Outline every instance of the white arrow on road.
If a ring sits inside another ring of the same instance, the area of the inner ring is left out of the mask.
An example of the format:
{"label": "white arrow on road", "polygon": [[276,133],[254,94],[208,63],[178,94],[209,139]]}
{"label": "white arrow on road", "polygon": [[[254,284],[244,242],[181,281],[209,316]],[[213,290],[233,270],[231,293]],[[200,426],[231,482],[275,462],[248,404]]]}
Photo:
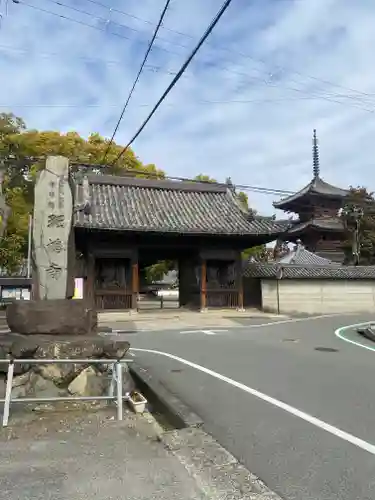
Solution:
{"label": "white arrow on road", "polygon": [[183,334],[198,333],[203,333],[206,335],[215,335],[218,333],[224,332],[228,332],[228,330],[191,330],[189,331],[182,331],[179,333],[185,335]]}

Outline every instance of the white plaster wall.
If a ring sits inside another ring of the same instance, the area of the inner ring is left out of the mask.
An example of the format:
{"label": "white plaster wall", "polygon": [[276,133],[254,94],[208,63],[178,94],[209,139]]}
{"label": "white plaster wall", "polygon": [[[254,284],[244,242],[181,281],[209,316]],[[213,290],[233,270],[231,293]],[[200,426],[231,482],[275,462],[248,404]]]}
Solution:
{"label": "white plaster wall", "polygon": [[262,304],[263,308],[284,313],[299,313],[318,314],[335,313],[358,312],[375,312],[375,280],[286,280],[262,280],[261,284],[262,290]]}

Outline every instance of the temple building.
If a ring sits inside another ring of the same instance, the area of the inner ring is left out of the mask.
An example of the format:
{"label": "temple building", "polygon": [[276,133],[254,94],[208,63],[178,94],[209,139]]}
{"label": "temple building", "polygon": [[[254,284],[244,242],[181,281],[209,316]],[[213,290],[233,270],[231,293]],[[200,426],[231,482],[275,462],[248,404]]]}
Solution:
{"label": "temple building", "polygon": [[83,278],[83,294],[85,299],[99,310],[108,309],[137,310],[141,270],[161,260],[172,260],[178,263],[179,298],[180,306],[204,310],[211,307],[243,308],[242,271],[241,253],[244,249],[273,241],[285,230],[286,225],[268,218],[254,217],[242,206],[232,185],[224,184],[143,179],[90,173],[84,167],[81,180],[75,174],[76,198],[81,199],[85,190],[90,210],[76,211],[74,217],[76,250],[79,256],[76,275]]}
{"label": "temple building", "polygon": [[313,177],[309,184],[296,193],[272,204],[275,208],[290,213],[298,214],[298,220],[291,220],[291,226],[281,237],[283,241],[295,242],[299,239],[307,250],[332,261],[340,263],[344,262],[344,252],[341,245],[345,239],[345,228],[342,220],[338,214],[344,205],[349,191],[332,185],[324,181],[320,176],[319,153],[316,129],[313,133]]}

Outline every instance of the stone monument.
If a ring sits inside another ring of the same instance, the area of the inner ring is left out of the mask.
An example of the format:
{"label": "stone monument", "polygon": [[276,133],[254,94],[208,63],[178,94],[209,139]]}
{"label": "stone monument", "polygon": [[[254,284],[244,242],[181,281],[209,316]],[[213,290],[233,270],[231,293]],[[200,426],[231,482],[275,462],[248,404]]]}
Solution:
{"label": "stone monument", "polygon": [[33,221],[33,277],[34,281],[33,300],[29,301],[15,301],[7,307],[7,318],[9,327],[12,331],[23,334],[74,335],[90,334],[95,331],[97,323],[97,313],[82,300],[71,300],[74,293],[75,263],[75,254],[73,216],[76,210],[87,210],[87,204],[75,205],[69,172],[69,160],[61,156],[51,156],[47,158],[45,169],[39,173],[35,188],[34,212]]}
{"label": "stone monument", "polygon": [[35,193],[33,225],[33,254],[35,263],[36,293],[39,300],[64,299],[68,297],[68,264],[70,236],[72,231],[73,203],[73,197],[69,179],[69,162],[67,158],[61,157],[48,157],[45,168],[39,175],[35,188]]}
{"label": "stone monument", "polygon": [[[105,360],[113,359],[122,360],[129,348],[129,343],[125,341],[116,342],[97,334],[97,313],[82,299],[73,300],[75,271],[74,212],[82,210],[88,213],[89,205],[88,180],[82,182],[83,204],[75,203],[70,177],[68,158],[58,157],[48,157],[45,170],[40,173],[36,182],[33,223],[33,263],[34,295],[31,301],[13,301],[7,308],[7,322],[12,333],[0,340],[0,383],[9,375],[7,363],[1,363],[1,359],[28,359],[28,363],[15,363],[14,368],[15,379],[10,378],[12,386],[12,398],[29,397],[51,398],[73,396],[100,396],[108,393],[112,368]],[[103,359],[104,363],[32,363],[33,359],[54,359],[58,360]],[[124,363],[123,391],[130,392],[134,385]],[[0,197],[0,213],[7,214],[5,203]]]}

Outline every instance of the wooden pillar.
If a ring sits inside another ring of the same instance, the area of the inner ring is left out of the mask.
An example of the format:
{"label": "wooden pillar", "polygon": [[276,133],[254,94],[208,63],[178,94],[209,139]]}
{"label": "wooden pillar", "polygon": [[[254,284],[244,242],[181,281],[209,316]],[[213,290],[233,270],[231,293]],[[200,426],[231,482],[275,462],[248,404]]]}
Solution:
{"label": "wooden pillar", "polygon": [[138,256],[132,258],[132,304],[131,306],[132,310],[137,311],[138,309],[138,305],[139,283],[139,275]]}
{"label": "wooden pillar", "polygon": [[244,304],[243,283],[243,278],[242,259],[241,254],[240,254],[237,259],[236,266],[236,280],[238,284],[238,310],[243,312],[244,308]]}
{"label": "wooden pillar", "polygon": [[95,300],[95,256],[91,253],[87,253],[86,270],[86,277],[85,284],[84,297],[89,307],[96,307]]}
{"label": "wooden pillar", "polygon": [[206,259],[201,259],[201,288],[200,292],[201,298],[201,311],[205,311],[207,308],[207,263]]}

